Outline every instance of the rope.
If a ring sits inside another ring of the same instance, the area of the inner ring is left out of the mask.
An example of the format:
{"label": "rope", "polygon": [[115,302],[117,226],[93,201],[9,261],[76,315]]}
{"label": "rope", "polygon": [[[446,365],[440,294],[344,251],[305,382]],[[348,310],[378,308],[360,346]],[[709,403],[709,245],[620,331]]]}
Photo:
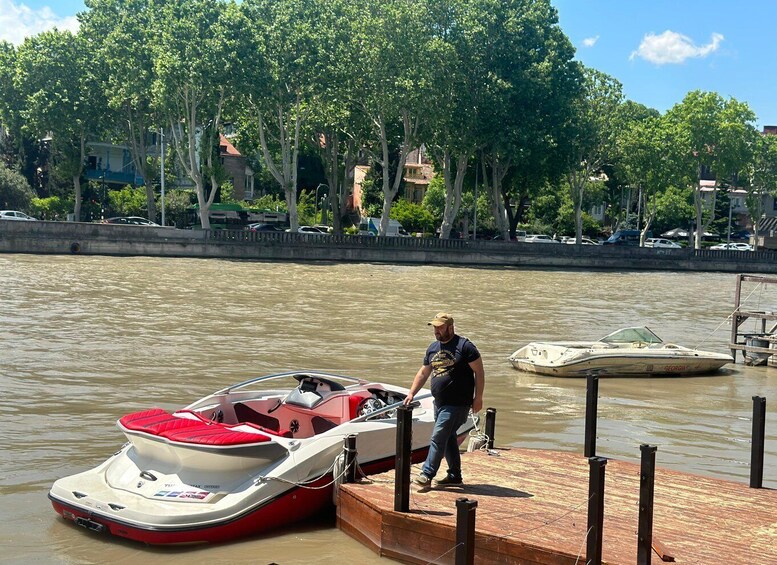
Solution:
{"label": "rope", "polygon": [[[332,463],[321,475],[302,481],[293,481],[280,477],[259,475],[254,481],[254,485],[270,481],[276,481],[311,490],[318,490],[327,488],[335,484],[344,477],[348,470],[348,466],[344,464],[342,470],[335,476],[334,469],[340,459],[345,457],[345,453],[351,451],[345,446]],[[331,471],[333,477],[331,481],[323,485],[317,486],[309,486],[330,474]]]}

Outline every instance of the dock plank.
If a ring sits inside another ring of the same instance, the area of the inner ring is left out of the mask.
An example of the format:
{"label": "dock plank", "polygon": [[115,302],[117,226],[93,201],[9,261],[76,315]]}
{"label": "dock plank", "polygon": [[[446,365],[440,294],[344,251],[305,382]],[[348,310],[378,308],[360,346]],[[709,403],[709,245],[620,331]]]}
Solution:
{"label": "dock plank", "polygon": [[[513,448],[500,450],[462,454],[466,484],[425,490],[411,489],[410,513],[394,513],[394,476],[392,471],[370,478],[374,481],[342,486],[338,508],[338,526],[382,555],[410,563],[452,563],[455,556],[455,499],[462,497],[478,500],[476,528],[476,563],[524,563],[544,565],[574,563],[585,554],[589,463],[582,455],[566,452]],[[673,557],[675,563],[777,563],[777,490],[753,489],[744,484],[657,468],[655,475],[654,520],[654,562],[661,562],[660,553]],[[640,468],[638,464],[610,459],[606,467],[602,562],[613,563],[636,563]]]}

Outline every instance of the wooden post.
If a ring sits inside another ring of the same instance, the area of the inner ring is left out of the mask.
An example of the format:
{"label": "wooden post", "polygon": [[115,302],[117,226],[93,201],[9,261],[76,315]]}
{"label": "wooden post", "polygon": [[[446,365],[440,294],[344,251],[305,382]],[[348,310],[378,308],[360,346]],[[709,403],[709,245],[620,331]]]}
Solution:
{"label": "wooden post", "polygon": [[752,444],[751,445],[751,461],[750,488],[762,488],[763,478],[765,430],[766,397],[753,396]]}
{"label": "wooden post", "polygon": [[602,565],[602,548],[603,542],[602,535],[604,515],[604,495],[606,458],[600,457],[590,457],[589,462],[589,489],[588,512],[587,534],[586,565]]}
{"label": "wooden post", "polygon": [[[742,274],[738,274],[736,278],[734,313],[732,316],[732,322],[730,340],[730,344],[736,344],[738,335],[738,328],[740,323],[738,314],[740,305],[741,295]],[[736,359],[737,349],[732,349],[730,350],[736,364]],[[745,359],[745,353],[743,350],[743,359]]]}
{"label": "wooden post", "polygon": [[472,565],[474,562],[475,538],[475,524],[477,501],[459,497],[456,501],[457,514],[456,529],[456,544],[455,565]]}
{"label": "wooden post", "polygon": [[658,447],[645,444],[640,445],[641,455],[640,492],[639,508],[637,565],[650,565],[652,554],[652,537],[654,494],[655,468],[655,454]]}
{"label": "wooden post", "polygon": [[408,512],[409,508],[412,430],[412,412],[413,408],[410,406],[401,406],[396,410],[397,418],[396,449],[395,478],[394,510],[398,512]]}
{"label": "wooden post", "polygon": [[487,440],[487,449],[493,449],[494,445],[495,424],[496,412],[496,408],[489,408],[486,410],[485,433],[488,439]]}
{"label": "wooden post", "polygon": [[344,439],[346,455],[345,461],[346,469],[344,480],[345,483],[356,483],[356,459],[357,453],[356,444],[357,434],[349,434]]}
{"label": "wooden post", "polygon": [[598,400],[598,384],[599,386],[598,376],[594,373],[590,373],[587,378],[586,413],[584,455],[586,457],[595,457],[596,449],[596,424]]}

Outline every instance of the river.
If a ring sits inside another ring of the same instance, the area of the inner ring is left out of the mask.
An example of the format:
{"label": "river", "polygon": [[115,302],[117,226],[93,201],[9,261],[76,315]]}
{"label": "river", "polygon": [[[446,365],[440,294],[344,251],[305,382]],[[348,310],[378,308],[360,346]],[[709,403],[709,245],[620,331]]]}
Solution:
{"label": "river", "polygon": [[[647,325],[665,340],[725,353],[736,278],[730,274],[491,269],[355,264],[274,263],[130,257],[0,255],[0,382],[4,413],[0,443],[0,538],[4,549],[0,563],[257,563],[379,562],[374,554],[338,531],[331,516],[265,536],[212,547],[158,548],[96,536],[58,518],[45,495],[54,479],[96,466],[125,442],[114,422],[125,413],[154,406],[175,409],[224,386],[257,375],[289,369],[316,368],[409,386],[433,335],[426,323],[440,309],[454,314],[458,333],[469,337],[482,351],[486,373],[485,405],[497,408],[496,444],[583,452],[586,381],[535,376],[514,371],[505,358],[520,345],[535,339],[592,339],[627,325]],[[657,445],[657,466],[747,483],[749,477],[752,395],[777,399],[777,368],[746,367],[740,362],[711,377],[600,380],[597,455],[639,461],[639,444]],[[767,413],[764,486],[777,488],[777,420]],[[777,286],[748,294],[750,309],[777,310]]]}

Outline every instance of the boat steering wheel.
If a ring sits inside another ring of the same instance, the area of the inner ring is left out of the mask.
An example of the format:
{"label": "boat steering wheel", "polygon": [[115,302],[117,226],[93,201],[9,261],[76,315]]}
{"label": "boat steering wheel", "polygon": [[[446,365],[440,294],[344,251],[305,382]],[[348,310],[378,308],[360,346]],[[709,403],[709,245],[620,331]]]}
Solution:
{"label": "boat steering wheel", "polygon": [[357,407],[356,412],[356,416],[358,417],[371,414],[381,409],[387,405],[380,399],[374,396],[370,396],[362,400]]}

